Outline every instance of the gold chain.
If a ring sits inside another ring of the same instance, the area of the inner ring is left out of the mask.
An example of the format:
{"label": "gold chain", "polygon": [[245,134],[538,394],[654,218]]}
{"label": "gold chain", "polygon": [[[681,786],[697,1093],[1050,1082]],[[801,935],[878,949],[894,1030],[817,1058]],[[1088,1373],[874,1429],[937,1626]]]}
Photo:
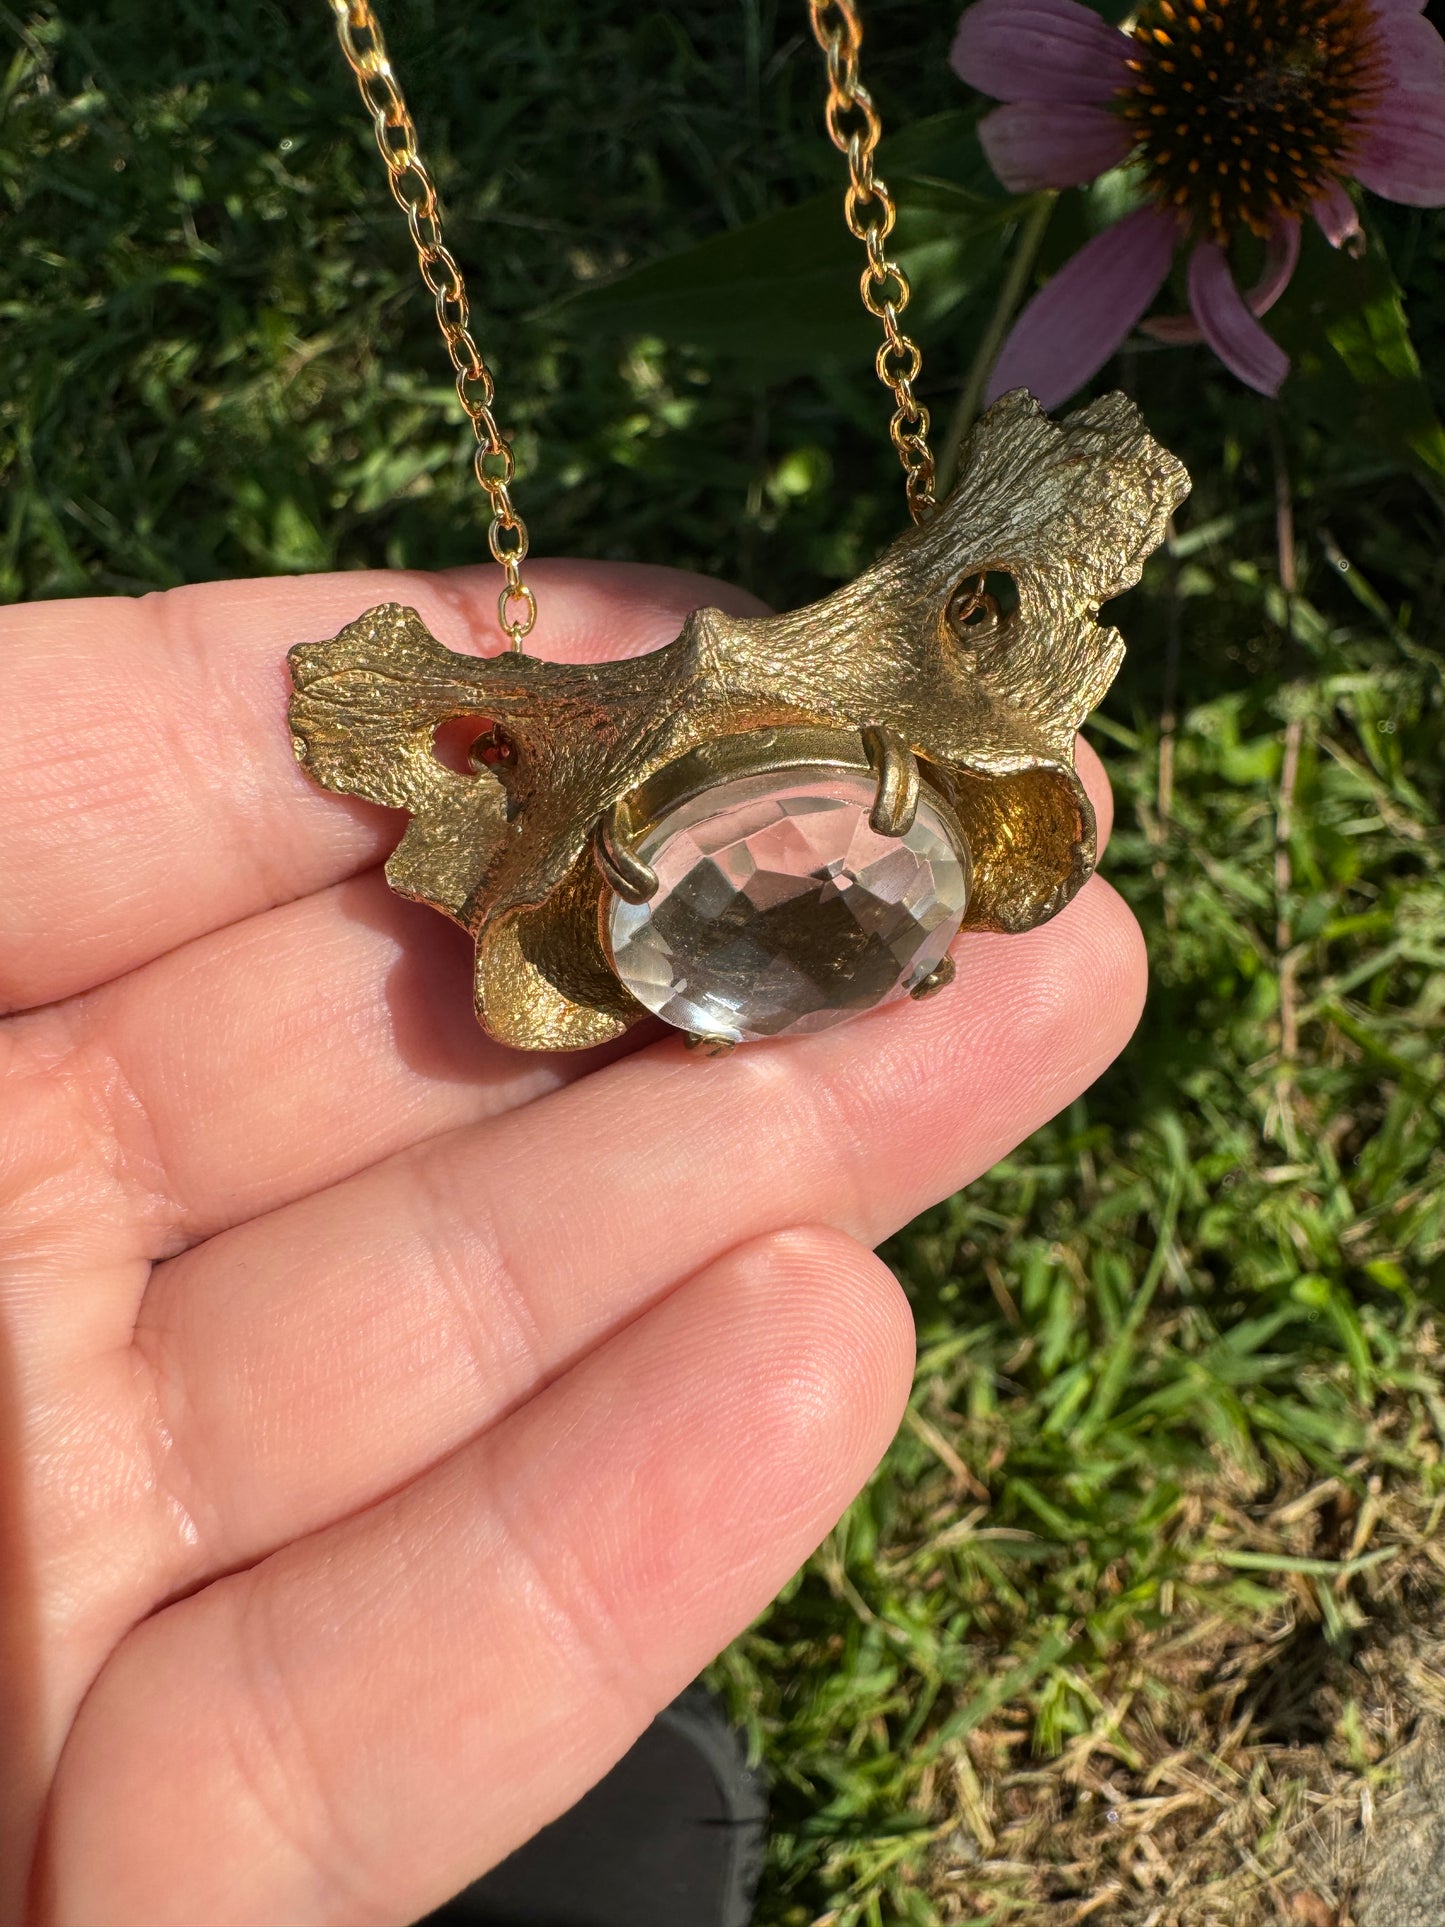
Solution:
{"label": "gold chain", "polygon": [[373,123],[378,148],[387,167],[392,194],[405,215],[425,285],[434,298],[437,319],[456,377],[456,392],[476,434],[474,472],[490,503],[489,550],[507,576],[498,601],[499,621],[516,652],[535,624],[537,612],[536,596],[523,579],[522,567],[528,552],[528,532],[509,494],[514,472],[514,452],[493,415],[494,381],[469,327],[469,303],[460,267],[442,239],[441,212],[435,184],[419,150],[417,132],[393,69],[377,17],[368,0],[328,0],[335,16],[338,38]]}
{"label": "gold chain", "polygon": [[[371,118],[394,198],[404,214],[456,378],[456,392],[477,436],[473,467],[491,507],[488,548],[507,576],[498,601],[499,621],[516,652],[535,624],[538,604],[521,571],[528,552],[528,532],[509,492],[515,468],[513,449],[494,418],[494,381],[470,329],[468,299],[461,269],[443,241],[439,198],[370,0],[330,0],[340,44]],[[846,225],[867,251],[859,286],[865,307],[882,323],[885,337],[875,358],[876,373],[896,401],[889,432],[905,473],[907,501],[914,520],[921,521],[934,507],[935,462],[928,445],[929,413],[912,390],[921,370],[921,351],[899,325],[912,293],[906,274],[884,251],[897,215],[888,187],[872,166],[882,127],[871,96],[857,76],[862,30],[854,0],[808,0],[812,31],[825,56],[828,81],[826,122],[829,138],[848,161],[850,182],[845,198]]]}
{"label": "gold chain", "polygon": [[874,361],[879,380],[891,391],[896,405],[889,431],[905,473],[908,505],[915,522],[923,520],[934,506],[935,463],[928,445],[929,412],[912,391],[921,369],[921,351],[898,324],[912,293],[903,269],[885,254],[885,243],[895,224],[896,208],[885,182],[873,172],[873,157],[882,131],[874,100],[858,79],[858,57],[863,33],[854,0],[808,0],[812,31],[825,56],[828,82],[826,128],[834,146],[848,158],[850,182],[845,199],[845,220],[851,233],[864,243],[867,257],[860,284],[864,307],[882,323],[885,337]]}

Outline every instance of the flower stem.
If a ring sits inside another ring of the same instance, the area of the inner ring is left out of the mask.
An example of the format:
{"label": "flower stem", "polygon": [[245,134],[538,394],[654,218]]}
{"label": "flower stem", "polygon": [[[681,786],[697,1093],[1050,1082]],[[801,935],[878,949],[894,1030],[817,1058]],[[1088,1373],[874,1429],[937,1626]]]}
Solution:
{"label": "flower stem", "polygon": [[[1274,876],[1276,903],[1275,939],[1280,1003],[1280,1060],[1276,1075],[1276,1106],[1284,1145],[1290,1157],[1298,1155],[1295,1071],[1298,1052],[1298,972],[1301,954],[1293,939],[1291,908],[1293,877],[1290,845],[1293,832],[1296,792],[1304,730],[1298,692],[1287,684],[1284,693],[1288,705],[1276,815]],[[1269,429],[1275,484],[1277,568],[1284,601],[1286,631],[1284,645],[1288,663],[1296,653],[1294,629],[1298,579],[1293,494],[1278,406],[1270,408]]]}
{"label": "flower stem", "polygon": [[944,437],[938,458],[937,493],[943,497],[953,481],[962,445],[978,413],[983,390],[1033,266],[1058,194],[1051,191],[1038,194],[1020,225],[1014,252],[992,313],[980,339]]}

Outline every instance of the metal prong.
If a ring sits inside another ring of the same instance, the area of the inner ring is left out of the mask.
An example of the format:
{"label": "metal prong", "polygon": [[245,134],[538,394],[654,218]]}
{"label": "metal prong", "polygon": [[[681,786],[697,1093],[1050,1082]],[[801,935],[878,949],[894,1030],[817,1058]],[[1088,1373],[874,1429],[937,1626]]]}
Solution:
{"label": "metal prong", "polygon": [[877,794],[870,815],[870,825],[878,834],[901,838],[911,829],[916,815],[920,789],[920,776],[916,757],[898,733],[886,727],[868,726],[861,731],[864,747],[877,778]]}
{"label": "metal prong", "polygon": [[623,803],[619,800],[611,805],[598,820],[593,835],[594,857],[603,876],[614,892],[626,902],[636,904],[647,902],[657,892],[659,881],[656,872],[638,856],[630,844],[623,814]]}
{"label": "metal prong", "polygon": [[689,1051],[710,1057],[725,1055],[736,1047],[737,1039],[718,1035],[702,1033],[686,1033],[685,1046]]}
{"label": "metal prong", "polygon": [[934,995],[952,982],[956,974],[956,965],[952,955],[946,955],[936,967],[911,988],[909,994],[912,999],[920,1001]]}

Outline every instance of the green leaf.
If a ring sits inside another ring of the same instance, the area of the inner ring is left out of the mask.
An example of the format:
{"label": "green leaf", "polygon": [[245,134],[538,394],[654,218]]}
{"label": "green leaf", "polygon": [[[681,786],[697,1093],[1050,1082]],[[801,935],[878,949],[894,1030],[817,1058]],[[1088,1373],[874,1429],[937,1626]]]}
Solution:
{"label": "green leaf", "polygon": [[995,104],[988,100],[978,105],[929,116],[885,136],[885,145],[878,150],[879,171],[890,181],[904,178],[945,180],[968,189],[981,198],[1012,206],[1017,199],[1002,188],[987,162],[977,135],[978,122]]}
{"label": "green leaf", "polygon": [[[720,235],[573,296],[554,315],[571,328],[641,335],[728,353],[772,378],[813,370],[820,361],[854,361],[874,353],[879,326],[858,300],[863,249],[843,224],[841,189]],[[913,284],[909,331],[925,335],[935,330],[998,272],[1009,230],[1025,202],[1002,194],[986,173],[973,132],[973,114],[934,116],[893,143],[886,158],[899,219],[889,248]]]}
{"label": "green leaf", "polygon": [[1330,249],[1320,237],[1310,234],[1295,281],[1272,329],[1297,362],[1287,393],[1342,439],[1358,438],[1411,465],[1422,463],[1437,476],[1445,477],[1445,430],[1436,414],[1411,336],[1401,291],[1382,243],[1374,236],[1358,259]]}

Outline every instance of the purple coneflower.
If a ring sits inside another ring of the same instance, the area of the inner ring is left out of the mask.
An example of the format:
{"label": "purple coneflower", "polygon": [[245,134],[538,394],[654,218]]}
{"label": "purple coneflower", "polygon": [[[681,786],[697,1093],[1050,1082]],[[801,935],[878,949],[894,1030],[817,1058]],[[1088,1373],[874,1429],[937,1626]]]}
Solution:
{"label": "purple coneflower", "polygon": [[[1274,395],[1288,372],[1288,358],[1258,321],[1285,289],[1298,259],[1302,218],[1311,216],[1336,248],[1359,235],[1358,215],[1344,182],[1352,178],[1385,198],[1417,206],[1445,205],[1445,42],[1421,14],[1423,0],[1151,0],[1128,32],[1111,27],[1079,0],[978,0],[962,17],[951,58],[966,82],[1006,103],[984,117],[979,131],[990,165],[1006,187],[1025,192],[1081,185],[1129,159],[1139,172],[1146,203],[1091,239],[1026,306],[1005,343],[989,383],[988,398],[1023,385],[1052,407],[1095,374],[1141,318],[1165,282],[1177,247],[1187,245],[1189,315],[1157,318],[1144,326],[1160,340],[1206,341],[1241,381]],[[1265,243],[1258,283],[1242,294],[1231,273],[1229,246],[1242,229]]]}

